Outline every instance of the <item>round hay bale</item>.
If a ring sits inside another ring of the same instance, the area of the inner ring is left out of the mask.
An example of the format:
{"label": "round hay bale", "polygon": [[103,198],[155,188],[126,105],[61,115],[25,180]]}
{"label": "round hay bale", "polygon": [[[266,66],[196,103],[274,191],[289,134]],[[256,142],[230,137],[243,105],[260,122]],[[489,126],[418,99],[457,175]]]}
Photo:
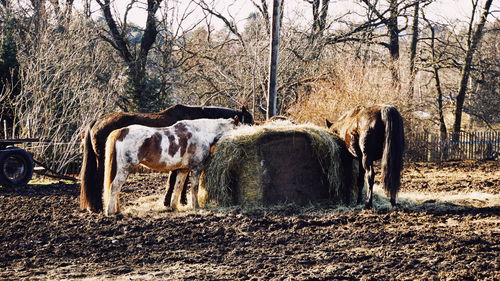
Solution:
{"label": "round hay bale", "polygon": [[240,205],[246,207],[269,206],[284,203],[295,203],[299,205],[305,205],[311,203],[349,204],[355,201],[357,197],[357,190],[354,186],[358,171],[357,165],[346,149],[339,137],[323,128],[312,125],[294,125],[289,122],[276,121],[260,126],[249,126],[241,127],[225,135],[218,141],[214,155],[210,160],[205,171],[204,183],[208,193],[208,203],[220,206]]}

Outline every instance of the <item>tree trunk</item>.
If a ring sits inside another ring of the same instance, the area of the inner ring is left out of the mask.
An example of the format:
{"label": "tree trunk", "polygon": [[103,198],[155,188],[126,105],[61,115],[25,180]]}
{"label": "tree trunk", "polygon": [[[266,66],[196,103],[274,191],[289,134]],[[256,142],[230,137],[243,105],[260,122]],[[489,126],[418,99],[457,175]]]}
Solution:
{"label": "tree trunk", "polygon": [[447,130],[444,118],[443,107],[443,94],[441,86],[440,78],[439,73],[439,68],[436,66],[434,66],[433,69],[435,84],[437,95],[438,112],[439,124],[440,138],[440,142],[444,145],[441,150],[441,160],[443,161],[447,160],[448,156],[448,145],[446,144],[447,140]]}
{"label": "tree trunk", "polygon": [[449,148],[447,142],[447,130],[444,118],[443,107],[443,94],[439,72],[440,66],[438,62],[439,58],[438,59],[436,55],[435,38],[435,29],[433,25],[428,21],[423,13],[423,18],[427,23],[429,27],[431,33],[430,42],[430,46],[432,66],[433,76],[437,95],[438,117],[440,136],[440,142],[443,146],[441,149],[441,153],[440,157],[442,161],[447,160],[448,156],[448,150]]}
{"label": "tree trunk", "polygon": [[31,0],[31,2],[33,6],[35,16],[34,17],[35,26],[34,30],[34,34],[39,34],[40,30],[44,29],[46,25],[47,24],[45,24],[47,20],[45,6],[45,0]]}
{"label": "tree trunk", "polygon": [[408,92],[410,100],[413,98],[414,86],[415,74],[416,76],[415,69],[415,61],[417,48],[417,44],[419,35],[419,27],[418,29],[419,21],[419,7],[420,1],[416,1],[414,8],[412,27],[412,32],[410,46],[410,50],[409,71],[410,73],[409,90]]}
{"label": "tree trunk", "polygon": [[399,53],[399,40],[398,17],[398,0],[391,0],[390,5],[390,16],[387,22],[387,27],[389,35],[389,49],[391,60],[391,69],[393,85],[399,89],[400,77],[399,79],[398,63],[400,54]]}
{"label": "tree trunk", "polygon": [[473,56],[481,39],[483,31],[484,26],[493,0],[486,0],[479,22],[476,27],[472,35],[471,42],[466,52],[465,61],[461,71],[461,77],[460,81],[458,94],[456,100],[455,121],[453,127],[453,141],[457,142],[459,138],[459,134],[461,129],[461,122],[463,107],[467,90],[469,76],[470,76],[471,67]]}
{"label": "tree trunk", "polygon": [[312,0],[313,15],[312,40],[314,40],[321,37],[326,27],[326,19],[328,12],[329,4],[330,0],[314,0],[313,2]]}
{"label": "tree trunk", "polygon": [[313,20],[311,32],[309,39],[309,47],[310,55],[306,56],[308,60],[318,60],[324,45],[324,39],[323,41],[324,32],[326,28],[326,19],[328,12],[329,4],[330,0],[315,0],[310,2],[312,6],[313,15]]}
{"label": "tree trunk", "polygon": [[128,66],[128,78],[126,87],[126,95],[125,99],[127,103],[127,110],[139,112],[146,107],[149,101],[144,95],[146,86],[146,65],[149,52],[156,39],[158,32],[156,22],[155,14],[160,5],[161,0],[147,0],[148,11],[146,26],[140,44],[140,50],[133,54],[126,38],[126,31],[121,32],[111,13],[110,0],[96,0],[100,6],[109,29],[109,33],[111,34],[111,38],[103,36],[103,39],[109,43],[118,51],[120,56]]}

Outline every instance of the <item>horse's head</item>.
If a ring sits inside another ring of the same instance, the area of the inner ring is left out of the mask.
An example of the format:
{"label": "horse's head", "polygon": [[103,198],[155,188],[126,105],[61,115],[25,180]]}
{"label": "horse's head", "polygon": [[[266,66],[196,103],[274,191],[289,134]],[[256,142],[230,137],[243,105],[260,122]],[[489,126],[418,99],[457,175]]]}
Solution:
{"label": "horse's head", "polygon": [[247,109],[245,106],[242,106],[241,113],[241,119],[239,121],[242,123],[251,125],[254,124],[253,116],[252,115]]}

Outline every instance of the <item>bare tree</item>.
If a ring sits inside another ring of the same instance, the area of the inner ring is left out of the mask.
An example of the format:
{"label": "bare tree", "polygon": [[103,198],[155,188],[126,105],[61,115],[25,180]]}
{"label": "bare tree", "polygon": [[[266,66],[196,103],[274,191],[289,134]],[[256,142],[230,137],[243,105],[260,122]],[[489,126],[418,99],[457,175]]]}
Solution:
{"label": "bare tree", "polygon": [[136,111],[140,111],[147,106],[148,99],[145,95],[146,83],[146,65],[149,52],[156,40],[157,34],[157,21],[155,15],[163,0],[147,0],[147,18],[146,23],[139,46],[139,50],[135,51],[134,47],[127,37],[129,24],[127,21],[127,16],[136,0],[131,0],[127,8],[122,25],[118,25],[111,11],[111,0],[96,0],[100,7],[108,27],[107,34],[102,34],[102,38],[114,48],[115,48],[122,60],[126,63],[128,70],[127,74],[129,78],[127,90],[128,96],[123,100],[127,103],[125,109]]}
{"label": "bare tree", "polygon": [[59,29],[62,30],[65,25],[65,23],[68,23],[71,18],[72,13],[73,9],[74,0],[66,0],[63,6],[61,7],[59,0],[49,0],[54,10],[55,14],[57,20],[59,25]]}
{"label": "bare tree", "polygon": [[409,54],[409,72],[410,74],[409,89],[408,91],[410,99],[413,97],[415,74],[416,76],[415,62],[417,51],[417,45],[419,37],[419,26],[420,4],[420,0],[416,0],[414,8],[413,15],[411,38]]}
{"label": "bare tree", "polygon": [[[437,104],[438,118],[440,137],[441,142],[445,143],[447,139],[447,131],[446,124],[444,118],[444,114],[443,99],[444,95],[441,81],[440,70],[446,67],[446,62],[447,60],[445,51],[439,51],[436,45],[436,29],[434,25],[430,20],[426,18],[424,13],[422,13],[423,18],[427,25],[430,31],[429,44],[426,51],[430,52],[429,57],[425,60],[430,68],[433,75],[435,89],[437,96]],[[447,159],[447,149],[443,149],[444,153],[442,156],[442,160]],[[444,44],[446,48],[447,44]],[[423,58],[420,59],[424,60]]]}
{"label": "bare tree", "polygon": [[495,21],[490,24],[485,25],[484,32],[480,46],[475,54],[473,71],[471,72],[470,87],[471,88],[470,95],[466,100],[464,104],[464,110],[485,124],[487,128],[495,129],[495,122],[497,122],[500,115],[500,84],[500,71],[498,67],[500,66],[500,46],[497,41],[500,35],[500,21]]}
{"label": "bare tree", "polygon": [[[361,22],[356,24],[349,20],[345,20],[344,17],[353,14],[358,14],[353,11],[349,11],[332,20],[327,18],[330,1],[311,0],[310,2],[313,12],[313,20],[310,38],[314,39],[314,48],[316,51],[312,57],[302,56],[300,51],[296,51],[295,54],[305,60],[311,59],[317,59],[320,52],[328,45],[352,42],[359,42],[364,44],[381,46],[388,50],[390,59],[388,64],[392,77],[394,86],[400,88],[400,78],[398,62],[400,55],[400,44],[399,39],[401,32],[407,29],[407,23],[401,26],[398,20],[402,17],[407,22],[407,10],[415,5],[414,14],[418,14],[419,5],[430,0],[386,0],[387,4],[377,0],[362,0],[360,1],[366,12],[366,18]],[[348,27],[343,30],[329,30],[333,22],[343,23]],[[375,30],[379,29],[384,26],[385,34],[376,34]],[[416,29],[418,26],[418,20],[415,24]],[[416,37],[419,33],[414,33]]]}
{"label": "bare tree", "polygon": [[[19,68],[21,80],[20,85],[20,93],[14,98],[3,101],[0,106],[0,112],[6,105],[14,109],[14,119],[15,137],[26,137],[30,136],[40,138],[42,142],[34,145],[30,150],[34,155],[35,159],[41,160],[54,170],[60,172],[66,172],[67,166],[79,157],[80,132],[90,121],[111,110],[115,110],[114,105],[120,89],[122,70],[109,62],[113,60],[110,46],[100,40],[95,34],[96,26],[87,19],[78,17],[73,23],[64,25],[65,33],[58,32],[59,24],[49,25],[42,31],[32,37],[30,33],[23,34],[22,41],[17,32]],[[18,27],[23,23],[17,21]]]}
{"label": "bare tree", "polygon": [[[236,20],[229,12],[223,13],[219,12],[216,7],[210,5],[205,1],[197,1],[198,6],[206,13],[208,20],[214,19],[223,23],[225,28],[216,32],[212,32],[207,24],[207,29],[201,27],[194,32],[197,36],[191,36],[184,49],[191,57],[186,65],[185,76],[190,81],[184,85],[190,85],[191,90],[185,89],[199,97],[201,104],[220,104],[228,106],[235,106],[245,104],[254,109],[262,109],[262,114],[266,112],[265,105],[268,83],[267,71],[268,63],[269,32],[268,28],[269,22],[269,13],[266,0],[259,2],[251,1],[258,12],[250,12],[244,30],[236,24]],[[196,90],[191,86],[197,84]],[[193,84],[194,80],[199,82]]]}
{"label": "bare tree", "polygon": [[[473,56],[477,49],[479,43],[483,34],[483,29],[493,0],[486,0],[478,23],[473,29],[474,16],[471,16],[471,20],[469,25],[467,45],[467,50],[465,56],[465,60],[462,67],[458,93],[456,98],[455,121],[453,127],[453,141],[457,142],[459,138],[459,133],[461,129],[462,114],[465,97],[467,91]],[[474,8],[471,15],[474,15],[478,0],[474,0]]]}
{"label": "bare tree", "polygon": [[330,0],[305,0],[312,5],[313,22],[311,32],[311,41],[315,41],[317,38],[321,38],[324,32],[327,27],[327,18]]}
{"label": "bare tree", "polygon": [[[270,18],[267,4],[266,0],[260,0],[260,4],[253,0],[251,0],[255,8],[257,8],[261,15],[262,15],[262,19],[264,20],[266,32],[268,34],[270,34]],[[283,6],[284,5],[281,5],[281,10]],[[282,16],[282,11],[280,13]]]}
{"label": "bare tree", "polygon": [[373,12],[380,21],[387,29],[388,36],[389,38],[388,43],[382,43],[382,45],[388,49],[391,58],[390,67],[394,84],[399,87],[400,78],[397,64],[400,56],[399,35],[405,28],[399,28],[398,23],[398,19],[400,15],[400,11],[399,9],[400,3],[396,0],[388,0],[390,6],[385,10],[378,9],[376,5],[378,1],[362,0],[368,8],[370,12]]}

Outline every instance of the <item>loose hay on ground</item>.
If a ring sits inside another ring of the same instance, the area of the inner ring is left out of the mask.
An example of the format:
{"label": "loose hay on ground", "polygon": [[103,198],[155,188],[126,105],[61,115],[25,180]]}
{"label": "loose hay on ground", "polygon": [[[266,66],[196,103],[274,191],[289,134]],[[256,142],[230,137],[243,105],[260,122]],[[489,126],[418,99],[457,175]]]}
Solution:
{"label": "loose hay on ground", "polygon": [[[246,206],[260,206],[266,203],[266,192],[276,187],[271,185],[270,172],[281,173],[285,171],[270,171],[269,163],[280,159],[267,159],[264,147],[271,144],[271,149],[287,149],[282,147],[272,147],[274,140],[278,144],[289,141],[294,149],[302,149],[300,143],[305,141],[304,149],[311,151],[310,159],[297,159],[283,164],[284,169],[292,168],[304,161],[311,161],[316,162],[321,176],[321,181],[326,188],[326,201],[338,204],[351,204],[357,197],[357,190],[354,186],[358,170],[357,164],[347,152],[338,136],[320,127],[308,124],[294,125],[285,121],[274,121],[261,126],[244,126],[225,135],[218,142],[214,156],[210,160],[206,170],[204,180],[208,193],[210,203],[220,206],[227,206],[235,204]],[[305,169],[299,177],[307,176],[308,173],[319,172]],[[322,187],[312,187],[314,193]],[[288,200],[284,193],[282,200]],[[305,151],[296,151],[301,158],[300,153]],[[301,204],[305,202],[295,202]]]}

